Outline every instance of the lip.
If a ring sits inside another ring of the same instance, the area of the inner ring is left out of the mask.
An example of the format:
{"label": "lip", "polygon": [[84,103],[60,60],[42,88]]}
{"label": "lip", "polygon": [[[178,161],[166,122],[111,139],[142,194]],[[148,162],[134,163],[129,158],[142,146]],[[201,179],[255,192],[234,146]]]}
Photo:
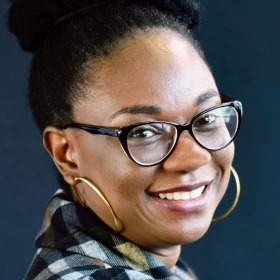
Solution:
{"label": "lip", "polygon": [[[212,181],[210,182],[203,182],[196,184],[192,185],[180,186],[178,187],[157,192],[150,193],[150,196],[154,203],[158,206],[167,210],[174,212],[185,214],[189,214],[193,213],[198,212],[204,209],[209,199]],[[200,187],[202,186],[205,185],[205,189],[201,195],[197,198],[190,200],[174,200],[160,199],[159,197],[155,196],[160,193],[164,193],[184,191],[191,191]]]}
{"label": "lip", "polygon": [[155,195],[161,193],[172,193],[176,192],[185,191],[189,192],[200,187],[205,185],[207,186],[211,184],[211,181],[203,181],[205,182],[201,182],[193,184],[188,184],[180,186],[174,188],[166,189],[150,193],[151,195]]}

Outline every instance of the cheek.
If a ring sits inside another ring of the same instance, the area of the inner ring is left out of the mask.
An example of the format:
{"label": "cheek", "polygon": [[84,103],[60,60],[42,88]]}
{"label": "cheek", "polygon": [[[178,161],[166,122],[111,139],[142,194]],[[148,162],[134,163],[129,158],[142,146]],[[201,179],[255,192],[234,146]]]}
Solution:
{"label": "cheek", "polygon": [[219,184],[218,182],[219,188],[217,189],[218,195],[218,201],[220,201],[224,195],[227,189],[229,181],[231,171],[230,170],[234,156],[234,145],[233,143],[229,145],[229,146],[222,150],[214,153],[213,152],[212,159],[214,163],[218,168],[217,169],[220,173],[218,177],[219,179]]}
{"label": "cheek", "polygon": [[222,173],[225,172],[230,169],[234,156],[234,145],[232,142],[230,145],[223,149],[219,151],[212,153],[212,162],[220,169]]}
{"label": "cheek", "polygon": [[102,171],[102,173],[106,172],[106,175],[110,175],[110,173],[113,170],[112,165],[118,166],[118,164],[121,164],[123,168],[123,162],[125,155],[119,143],[117,138],[108,139],[108,137],[101,135],[85,135],[82,140],[78,144],[78,155],[79,153],[78,167],[83,176],[86,176],[94,179],[93,175],[98,174]]}
{"label": "cheek", "polygon": [[[117,216],[126,225],[136,217],[135,209],[142,209],[145,198],[145,191],[152,182],[156,173],[155,168],[145,168],[138,165],[129,159],[117,142],[112,142],[100,139],[94,140],[94,145],[89,145],[91,141],[85,142],[80,150],[79,175],[92,181],[108,200],[114,211]],[[93,190],[86,188],[86,195],[87,199],[90,203],[91,209],[106,223],[113,228],[112,218],[108,210],[98,195]]]}
{"label": "cheek", "polygon": [[80,151],[80,155],[79,172],[85,177],[90,179],[101,189],[104,194],[112,199],[117,197],[133,195],[136,189],[143,191],[152,181],[152,168],[144,168],[134,163],[125,153],[122,149],[117,139],[109,139],[106,137],[99,137],[93,136],[95,138],[85,142],[83,147]]}

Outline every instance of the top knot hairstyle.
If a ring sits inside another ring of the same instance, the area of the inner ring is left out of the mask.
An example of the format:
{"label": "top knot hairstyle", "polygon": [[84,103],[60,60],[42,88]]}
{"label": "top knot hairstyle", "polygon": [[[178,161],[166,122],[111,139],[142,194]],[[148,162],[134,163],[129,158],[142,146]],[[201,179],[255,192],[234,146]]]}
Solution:
{"label": "top knot hairstyle", "polygon": [[115,45],[122,39],[133,35],[136,30],[148,30],[152,28],[164,28],[174,30],[185,36],[200,50],[191,33],[197,26],[199,22],[199,3],[195,0],[153,0],[149,1],[139,0],[18,0],[10,0],[11,4],[9,15],[9,30],[16,35],[22,48],[26,51],[33,52],[34,56],[30,73],[29,84],[29,102],[35,121],[42,132],[49,124],[60,127],[67,123],[72,121],[72,105],[82,94],[82,87],[86,80],[87,61],[90,57],[94,58],[99,56],[110,55]]}

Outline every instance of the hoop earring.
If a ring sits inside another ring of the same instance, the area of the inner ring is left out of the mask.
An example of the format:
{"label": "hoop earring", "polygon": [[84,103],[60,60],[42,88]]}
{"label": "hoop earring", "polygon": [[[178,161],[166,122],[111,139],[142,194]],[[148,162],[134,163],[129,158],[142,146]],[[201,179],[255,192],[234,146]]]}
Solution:
{"label": "hoop earring", "polygon": [[[81,177],[74,177],[75,182],[81,181],[83,182],[95,191],[104,203],[108,209],[113,219],[115,227],[115,233],[117,233],[121,231],[122,229],[122,225],[120,221],[117,217],[109,202],[104,195],[98,188],[98,187],[93,184],[92,182],[85,178]],[[78,196],[79,201],[83,201],[84,202],[80,204],[84,205],[82,206],[86,205],[85,200],[81,200],[80,196],[78,194],[77,198]]]}
{"label": "hoop earring", "polygon": [[240,182],[239,177],[235,169],[231,166],[231,171],[234,177],[236,184],[236,195],[233,203],[229,209],[222,215],[212,219],[212,222],[216,222],[221,220],[225,218],[233,211],[237,204],[239,199],[241,187],[240,189]]}

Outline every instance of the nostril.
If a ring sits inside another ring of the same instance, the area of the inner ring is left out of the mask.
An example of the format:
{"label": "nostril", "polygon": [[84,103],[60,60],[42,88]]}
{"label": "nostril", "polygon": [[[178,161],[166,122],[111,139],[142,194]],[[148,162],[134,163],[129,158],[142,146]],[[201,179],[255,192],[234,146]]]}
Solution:
{"label": "nostril", "polygon": [[205,165],[210,162],[212,158],[210,152],[204,148],[199,145],[189,134],[184,134],[179,140],[171,155],[163,162],[163,168],[170,171],[186,171],[188,172],[196,170],[200,167]]}

